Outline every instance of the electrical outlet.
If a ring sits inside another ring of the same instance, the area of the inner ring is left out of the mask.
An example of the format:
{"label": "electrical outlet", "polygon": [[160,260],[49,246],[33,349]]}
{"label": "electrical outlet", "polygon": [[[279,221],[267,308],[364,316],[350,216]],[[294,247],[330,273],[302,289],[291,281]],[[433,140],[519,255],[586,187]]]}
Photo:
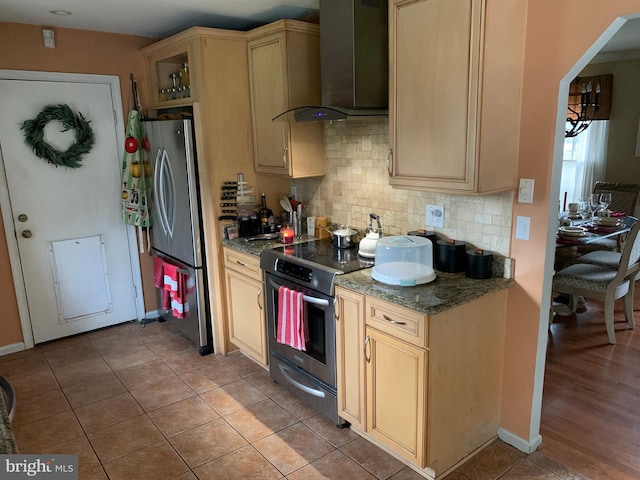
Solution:
{"label": "electrical outlet", "polygon": [[439,228],[444,228],[444,206],[428,205],[426,207],[426,225]]}

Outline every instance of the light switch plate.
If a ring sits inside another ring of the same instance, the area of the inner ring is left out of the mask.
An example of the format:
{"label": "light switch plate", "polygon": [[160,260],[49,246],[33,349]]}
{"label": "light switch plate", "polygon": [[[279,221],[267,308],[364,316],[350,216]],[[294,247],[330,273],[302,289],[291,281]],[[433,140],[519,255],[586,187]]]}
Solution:
{"label": "light switch plate", "polygon": [[529,240],[530,234],[530,217],[521,216],[517,216],[516,221],[516,239],[525,240]]}
{"label": "light switch plate", "polygon": [[519,183],[518,198],[518,203],[533,203],[534,179],[529,179],[521,178]]}
{"label": "light switch plate", "polygon": [[426,226],[430,226],[440,228],[444,228],[444,206],[430,205],[426,205]]}

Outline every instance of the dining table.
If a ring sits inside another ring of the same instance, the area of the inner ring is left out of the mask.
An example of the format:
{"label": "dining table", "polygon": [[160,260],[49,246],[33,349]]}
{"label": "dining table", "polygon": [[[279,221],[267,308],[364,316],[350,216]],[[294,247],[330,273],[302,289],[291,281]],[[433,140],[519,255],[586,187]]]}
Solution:
{"label": "dining table", "polygon": [[559,227],[556,239],[556,249],[560,248],[584,245],[607,238],[620,237],[631,230],[632,227],[638,219],[634,217],[623,214],[617,214],[613,212],[609,218],[618,219],[618,223],[613,225],[607,224],[601,224],[598,218],[578,219],[573,219],[569,226],[576,227],[581,227],[585,230],[579,234],[564,234],[561,230],[563,226]]}

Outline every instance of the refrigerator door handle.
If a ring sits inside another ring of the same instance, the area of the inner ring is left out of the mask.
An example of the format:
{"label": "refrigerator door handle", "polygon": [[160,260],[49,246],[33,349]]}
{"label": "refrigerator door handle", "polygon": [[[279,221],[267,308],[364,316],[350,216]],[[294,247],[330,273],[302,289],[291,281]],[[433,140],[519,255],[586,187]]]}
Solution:
{"label": "refrigerator door handle", "polygon": [[[163,149],[162,163],[163,167],[163,174],[165,171],[167,175],[162,177],[168,181],[168,187],[169,197],[168,201],[162,202],[164,203],[165,217],[167,225],[167,229],[171,238],[173,238],[173,233],[175,224],[176,210],[176,196],[175,194],[176,190],[175,181],[171,165],[167,151]],[[167,170],[164,170],[165,165]]]}
{"label": "refrigerator door handle", "polygon": [[164,204],[164,193],[161,187],[161,172],[162,154],[162,150],[158,149],[155,161],[154,168],[154,192],[156,192],[156,199],[155,206],[158,217],[159,222],[162,229],[166,237],[167,235],[167,229],[165,223],[162,207]]}

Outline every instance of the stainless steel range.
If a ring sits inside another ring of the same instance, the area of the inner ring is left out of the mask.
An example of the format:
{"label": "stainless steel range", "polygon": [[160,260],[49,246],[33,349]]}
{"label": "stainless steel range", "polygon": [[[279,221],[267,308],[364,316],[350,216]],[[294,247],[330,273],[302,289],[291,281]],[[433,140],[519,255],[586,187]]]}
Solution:
{"label": "stainless steel range", "polygon": [[[335,301],[334,284],[335,276],[373,266],[371,260],[360,258],[355,248],[341,249],[333,247],[331,239],[323,239],[262,251],[261,264],[265,277],[265,302],[268,338],[270,374],[273,379],[339,425],[342,423],[338,415],[336,389],[336,330],[334,305]],[[278,298],[280,285],[303,293],[307,314],[309,340],[305,345],[305,352],[277,342],[276,335],[278,312]]]}

